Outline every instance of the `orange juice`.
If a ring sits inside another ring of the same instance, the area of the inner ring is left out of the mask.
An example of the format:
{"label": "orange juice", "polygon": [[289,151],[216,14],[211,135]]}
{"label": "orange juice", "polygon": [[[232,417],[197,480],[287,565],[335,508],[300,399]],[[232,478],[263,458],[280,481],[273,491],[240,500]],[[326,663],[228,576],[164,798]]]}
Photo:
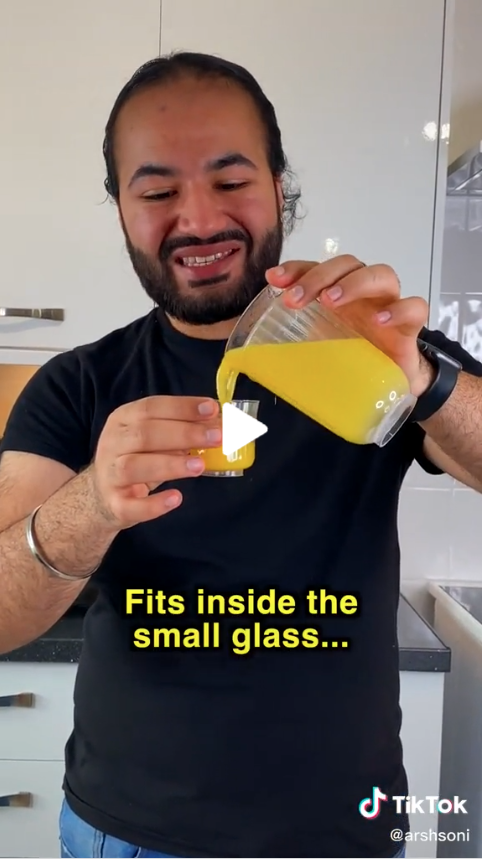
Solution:
{"label": "orange juice", "polygon": [[211,472],[220,472],[241,471],[247,469],[253,465],[255,458],[255,445],[253,441],[237,451],[225,456],[222,451],[222,447],[192,450],[190,455],[202,457],[205,463],[205,470]]}
{"label": "orange juice", "polygon": [[232,349],[225,353],[217,373],[217,391],[220,402],[225,403],[232,399],[238,373],[244,374],[339,436],[352,443],[362,444],[370,441],[370,433],[401,396],[409,393],[408,382],[402,370],[388,357],[369,342],[361,338],[257,344]]}

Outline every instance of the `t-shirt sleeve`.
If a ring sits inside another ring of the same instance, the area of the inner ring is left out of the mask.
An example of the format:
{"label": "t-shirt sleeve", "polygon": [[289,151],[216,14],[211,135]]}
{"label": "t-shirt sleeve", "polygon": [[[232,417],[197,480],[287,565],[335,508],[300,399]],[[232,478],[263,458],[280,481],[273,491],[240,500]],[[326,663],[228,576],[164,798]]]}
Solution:
{"label": "t-shirt sleeve", "polygon": [[[440,330],[431,330],[424,328],[419,335],[421,339],[430,344],[437,347],[460,362],[464,372],[478,377],[482,377],[482,364],[463,348],[460,343],[448,338]],[[414,424],[412,427],[415,450],[414,455],[416,460],[425,471],[435,475],[444,473],[443,471],[429,460],[426,456],[423,449],[426,434],[419,424]]]}
{"label": "t-shirt sleeve", "polygon": [[90,443],[90,422],[89,417],[91,400],[88,380],[77,355],[72,351],[55,356],[39,368],[19,395],[10,413],[0,445],[0,455],[6,451],[26,452],[50,458],[65,465],[77,473],[89,464],[91,458]]}

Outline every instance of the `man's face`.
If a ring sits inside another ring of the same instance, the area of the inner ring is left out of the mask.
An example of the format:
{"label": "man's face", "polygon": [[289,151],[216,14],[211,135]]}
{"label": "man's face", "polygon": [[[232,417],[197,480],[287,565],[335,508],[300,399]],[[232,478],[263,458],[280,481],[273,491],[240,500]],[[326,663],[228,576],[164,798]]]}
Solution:
{"label": "man's face", "polygon": [[236,318],[265,285],[265,270],[279,263],[282,245],[282,196],[279,182],[275,181],[268,165],[266,135],[254,103],[242,89],[221,80],[200,81],[187,78],[166,85],[150,87],[131,98],[118,117],[115,133],[115,153],[119,182],[119,210],[128,250],[135,270],[149,297],[172,317],[191,325],[208,325]]}

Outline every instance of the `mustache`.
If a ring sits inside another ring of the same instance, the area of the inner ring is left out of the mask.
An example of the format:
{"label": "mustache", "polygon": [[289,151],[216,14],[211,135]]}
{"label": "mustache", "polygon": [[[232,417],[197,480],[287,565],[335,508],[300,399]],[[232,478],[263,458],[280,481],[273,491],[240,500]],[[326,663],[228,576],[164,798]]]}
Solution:
{"label": "mustache", "polygon": [[159,256],[161,261],[166,261],[176,251],[181,248],[193,247],[214,244],[229,241],[235,241],[244,243],[248,246],[248,250],[251,250],[252,242],[249,236],[241,230],[233,229],[218,233],[206,238],[201,238],[193,236],[180,237],[165,241],[161,247]]}

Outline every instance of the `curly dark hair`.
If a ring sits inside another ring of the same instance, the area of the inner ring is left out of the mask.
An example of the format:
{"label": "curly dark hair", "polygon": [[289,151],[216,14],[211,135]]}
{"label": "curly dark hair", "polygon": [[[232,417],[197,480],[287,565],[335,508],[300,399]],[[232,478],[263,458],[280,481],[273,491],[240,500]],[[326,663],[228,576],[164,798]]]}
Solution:
{"label": "curly dark hair", "polygon": [[117,97],[107,122],[103,146],[103,152],[106,168],[105,188],[109,196],[118,202],[119,196],[119,186],[114,154],[114,134],[116,120],[121,109],[133,94],[141,90],[189,75],[198,78],[219,78],[231,81],[247,91],[255,102],[266,131],[269,166],[274,177],[281,178],[284,199],[283,216],[283,224],[286,236],[291,233],[299,216],[298,209],[301,193],[282,147],[281,136],[274,108],[253,76],[242,66],[213,55],[190,52],[174,52],[168,55],[155,58],[142,65],[124,86]]}

